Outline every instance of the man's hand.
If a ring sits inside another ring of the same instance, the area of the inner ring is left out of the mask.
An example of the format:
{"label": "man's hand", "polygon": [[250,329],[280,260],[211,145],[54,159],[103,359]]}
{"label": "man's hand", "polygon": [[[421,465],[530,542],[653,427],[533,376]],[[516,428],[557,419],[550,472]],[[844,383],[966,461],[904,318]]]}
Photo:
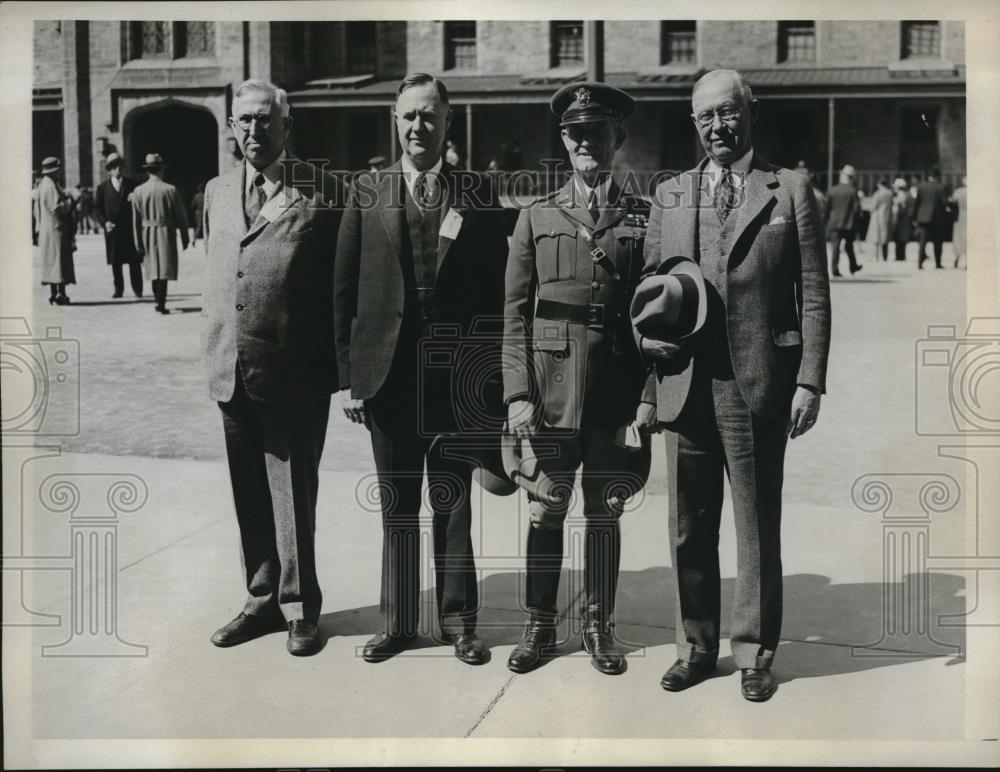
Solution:
{"label": "man's hand", "polygon": [[362,424],[370,429],[370,417],[365,407],[364,400],[358,399],[354,399],[349,396],[349,391],[345,391],[342,396],[339,397],[344,414],[352,423]]}
{"label": "man's hand", "polygon": [[790,433],[790,437],[793,439],[807,432],[814,426],[819,414],[821,396],[802,386],[798,386],[793,398],[790,417],[787,429]]}
{"label": "man's hand", "polygon": [[668,359],[672,357],[681,350],[681,345],[666,341],[661,341],[643,337],[641,342],[643,354],[663,359]]}
{"label": "man's hand", "polygon": [[508,434],[518,438],[529,438],[535,435],[537,421],[535,405],[528,399],[518,399],[508,404]]}
{"label": "man's hand", "polygon": [[645,402],[640,402],[636,411],[635,423],[639,431],[652,434],[661,432],[661,428],[658,423],[656,405]]}

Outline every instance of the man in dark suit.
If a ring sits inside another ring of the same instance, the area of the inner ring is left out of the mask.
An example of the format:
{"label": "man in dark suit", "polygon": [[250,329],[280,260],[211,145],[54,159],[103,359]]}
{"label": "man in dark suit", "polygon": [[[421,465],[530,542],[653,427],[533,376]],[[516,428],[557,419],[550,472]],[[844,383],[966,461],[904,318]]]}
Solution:
{"label": "man in dark suit", "polygon": [[385,627],[364,647],[363,658],[371,663],[388,659],[411,645],[418,632],[419,586],[419,517],[425,461],[433,519],[434,559],[438,616],[444,642],[454,643],[456,657],[472,665],[486,662],[489,652],[475,633],[478,608],[477,583],[471,540],[470,484],[472,468],[465,439],[479,430],[477,405],[484,395],[464,365],[482,355],[497,375],[487,387],[499,407],[499,329],[482,327],[482,317],[501,318],[507,241],[491,187],[442,163],[442,150],[451,115],[446,86],[434,77],[420,73],[407,76],[398,88],[394,113],[403,158],[380,174],[362,173],[352,187],[339,235],[335,281],[336,345],[341,389],[351,389],[343,407],[349,419],[369,426],[381,493],[383,536],[381,607]]}
{"label": "man in dark suit", "polygon": [[[640,404],[646,373],[628,324],[628,306],[641,269],[645,216],[636,214],[610,173],[615,154],[627,137],[622,121],[635,111],[634,99],[619,89],[599,83],[579,82],[562,87],[549,104],[562,125],[561,135],[575,173],[563,187],[521,212],[512,238],[506,275],[505,348],[512,365],[503,369],[509,428],[513,436],[531,441],[544,473],[571,485],[577,469],[582,466],[584,548],[583,645],[597,671],[614,676],[626,670],[626,661],[613,636],[613,615],[621,549],[619,519],[628,498],[643,487],[649,468],[649,439],[638,436],[655,422],[652,403]],[[569,497],[548,499],[529,491],[529,526],[526,551],[526,604],[530,613],[521,641],[509,657],[508,668],[520,673],[534,669],[556,644],[556,608]],[[620,438],[632,430],[634,448]]]}
{"label": "man in dark suit", "polygon": [[676,254],[698,259],[709,289],[707,325],[685,346],[643,339],[642,350],[670,367],[657,366],[658,392],[687,397],[680,412],[658,405],[658,418],[669,423],[668,476],[677,486],[671,493],[670,532],[677,586],[677,641],[679,658],[660,681],[663,688],[675,692],[697,683],[714,671],[719,651],[720,605],[719,529],[723,498],[723,471],[729,474],[739,555],[730,642],[746,700],[768,700],[777,687],[770,669],[779,640],[782,611],[782,575],[780,551],[781,492],[786,438],[802,435],[815,424],[825,383],[830,331],[829,287],[817,203],[805,176],[767,164],[753,151],[751,130],[760,108],[743,76],[729,69],[706,73],[693,87],[693,119],[708,157],[694,169],[658,186],[645,247],[647,274]]}
{"label": "man in dark suit", "polygon": [[840,173],[839,182],[827,192],[827,219],[826,230],[829,243],[832,276],[841,276],[840,268],[840,246],[842,241],[849,261],[851,275],[862,269],[855,256],[854,242],[861,211],[857,190],[853,185],[855,172],[853,165],[845,165]]}
{"label": "man in dark suit", "polygon": [[933,244],[933,251],[936,268],[943,269],[942,260],[943,243],[950,213],[948,202],[948,195],[943,184],[939,181],[940,172],[935,168],[928,173],[925,181],[917,184],[914,206],[914,218],[916,225],[918,244],[918,268],[922,269],[926,254],[926,246],[929,241]]}
{"label": "man in dark suit", "polygon": [[203,353],[211,397],[220,403],[235,507],[240,530],[248,598],[240,615],[217,631],[211,640],[218,646],[232,646],[278,629],[288,628],[287,649],[294,655],[310,655],[320,648],[317,624],[322,599],[316,572],[314,541],[319,462],[323,447],[332,392],[336,389],[337,374],[331,348],[333,337],[333,261],[339,214],[329,204],[342,202],[333,177],[308,164],[286,156],[285,143],[291,124],[286,93],[266,81],[250,80],[241,85],[234,96],[230,126],[246,160],[207,184],[205,200],[206,271],[204,305]]}
{"label": "man in dark suit", "polygon": [[135,181],[123,175],[122,160],[118,153],[112,152],[107,157],[105,163],[109,178],[98,185],[95,195],[95,214],[104,229],[107,261],[112,268],[114,287],[114,298],[122,298],[124,287],[123,266],[128,265],[131,288],[136,298],[142,297],[143,282],[140,262],[134,241],[132,223],[132,211],[129,197],[136,186]]}

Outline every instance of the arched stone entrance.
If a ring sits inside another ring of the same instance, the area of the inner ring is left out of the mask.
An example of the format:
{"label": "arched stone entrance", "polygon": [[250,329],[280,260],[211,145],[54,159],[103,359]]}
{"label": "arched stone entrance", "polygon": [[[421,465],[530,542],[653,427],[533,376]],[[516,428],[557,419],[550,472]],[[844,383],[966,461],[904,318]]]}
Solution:
{"label": "arched stone entrance", "polygon": [[219,174],[219,128],[215,115],[206,108],[172,100],[167,100],[134,109],[126,116],[123,131],[127,168],[134,173],[139,173],[147,153],[159,153],[167,165],[165,180],[177,187],[186,206],[190,205],[199,183],[203,183]]}

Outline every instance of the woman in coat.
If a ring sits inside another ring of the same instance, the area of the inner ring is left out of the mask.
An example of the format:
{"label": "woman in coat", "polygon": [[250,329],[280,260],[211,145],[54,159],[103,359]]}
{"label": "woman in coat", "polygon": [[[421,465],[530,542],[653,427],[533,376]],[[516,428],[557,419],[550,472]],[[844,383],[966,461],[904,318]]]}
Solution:
{"label": "woman in coat", "polygon": [[876,259],[880,254],[883,260],[887,260],[888,254],[888,244],[892,237],[893,194],[889,186],[888,180],[883,178],[878,181],[876,190],[872,197],[871,206],[871,213],[867,233],[866,242],[874,246]]}
{"label": "woman in coat", "polygon": [[145,274],[152,282],[156,310],[161,313],[170,313],[165,307],[168,280],[176,280],[178,273],[178,253],[176,241],[179,234],[184,250],[188,247],[189,235],[185,210],[176,187],[161,180],[165,165],[159,153],[151,153],[146,155],[146,163],[142,166],[149,173],[149,179],[133,191],[132,199],[135,242],[138,253],[144,260],[143,269]]}
{"label": "woman in coat", "polygon": [[962,176],[962,185],[954,191],[950,199],[957,214],[954,224],[952,242],[955,259],[954,267],[958,268],[961,257],[966,256],[967,250],[967,198],[966,177]]}
{"label": "woman in coat", "polygon": [[50,286],[49,304],[69,305],[70,300],[65,291],[66,284],[76,283],[73,257],[75,234],[74,209],[73,202],[56,180],[61,164],[57,158],[47,157],[42,162],[42,177],[37,190],[38,244],[42,259],[41,282]]}
{"label": "woman in coat", "polygon": [[906,245],[912,238],[912,227],[915,201],[909,190],[908,184],[904,178],[900,177],[895,179],[893,183],[892,216],[892,239],[894,243],[895,258],[898,262],[906,259]]}

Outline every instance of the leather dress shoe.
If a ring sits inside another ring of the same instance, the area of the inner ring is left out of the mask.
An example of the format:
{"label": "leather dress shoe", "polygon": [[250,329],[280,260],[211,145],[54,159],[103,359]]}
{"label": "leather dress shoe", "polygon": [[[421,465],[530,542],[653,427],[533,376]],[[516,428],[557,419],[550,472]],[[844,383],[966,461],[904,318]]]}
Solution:
{"label": "leather dress shoe", "polygon": [[616,675],[623,673],[627,667],[625,656],[617,646],[612,637],[610,629],[594,624],[584,628],[582,635],[584,649],[591,655],[591,663],[593,667],[603,674]]}
{"label": "leather dress shoe", "polygon": [[468,633],[456,636],[453,636],[451,641],[454,645],[456,658],[470,665],[478,665],[485,664],[489,659],[489,651],[484,642],[474,633]]}
{"label": "leather dress shoe", "polygon": [[716,660],[706,660],[698,662],[690,662],[679,658],[666,672],[661,679],[660,684],[663,689],[675,692],[684,690],[700,682],[713,673],[716,667]]}
{"label": "leather dress shoe", "polygon": [[279,617],[255,615],[241,612],[237,617],[222,627],[213,634],[211,641],[214,645],[221,647],[227,647],[241,644],[266,634],[279,631],[285,626],[284,620]]}
{"label": "leather dress shoe", "polygon": [[295,656],[308,656],[316,653],[320,647],[320,640],[318,628],[315,623],[302,619],[296,619],[288,623],[288,638],[286,646],[289,653]]}
{"label": "leather dress shoe", "polygon": [[747,668],[741,670],[741,693],[745,699],[755,702],[763,702],[769,700],[777,690],[777,682],[769,669]]}
{"label": "leather dress shoe", "polygon": [[365,661],[373,663],[380,662],[390,658],[403,651],[415,640],[416,636],[391,635],[384,632],[380,632],[367,642],[363,650],[362,656]]}
{"label": "leather dress shoe", "polygon": [[516,673],[526,673],[537,667],[541,660],[552,654],[555,647],[556,636],[555,629],[552,625],[536,620],[530,620],[526,625],[521,640],[509,656],[507,665],[510,670]]}

